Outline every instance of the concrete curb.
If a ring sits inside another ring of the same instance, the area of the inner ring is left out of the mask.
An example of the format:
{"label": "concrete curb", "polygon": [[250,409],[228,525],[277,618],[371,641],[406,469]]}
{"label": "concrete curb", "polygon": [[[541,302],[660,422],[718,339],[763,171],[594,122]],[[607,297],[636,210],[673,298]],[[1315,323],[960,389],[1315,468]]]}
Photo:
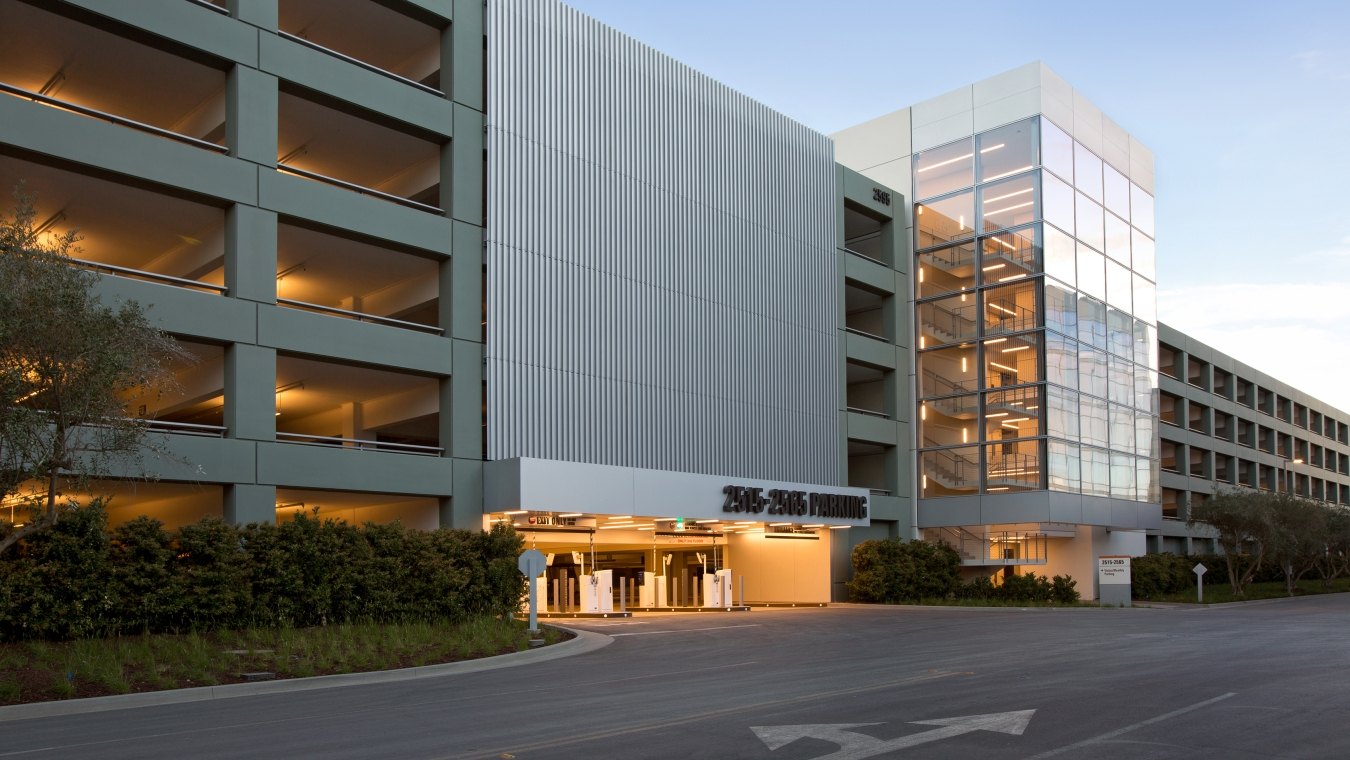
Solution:
{"label": "concrete curb", "polygon": [[1076,606],[972,606],[948,605],[879,604],[847,603],[831,603],[830,609],[890,609],[897,610],[954,611],[978,613],[1003,612],[1039,612],[1061,614],[1084,612],[1115,611],[1142,608],[1137,604],[1129,608],[1090,605]]}
{"label": "concrete curb", "polygon": [[267,694],[275,694],[358,685],[389,683],[480,672],[504,668],[535,664],[591,652],[611,644],[614,640],[609,635],[578,629],[564,628],[576,636],[571,640],[558,644],[520,652],[466,661],[402,669],[288,679],[262,682],[199,687],[70,700],[59,700],[0,707],[0,723],[13,721],[212,700]]}

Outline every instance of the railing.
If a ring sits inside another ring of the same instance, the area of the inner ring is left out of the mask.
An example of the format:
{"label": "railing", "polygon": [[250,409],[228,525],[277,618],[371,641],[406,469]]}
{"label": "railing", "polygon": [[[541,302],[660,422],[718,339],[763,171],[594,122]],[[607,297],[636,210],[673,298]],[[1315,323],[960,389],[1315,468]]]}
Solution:
{"label": "railing", "polygon": [[1009,299],[986,299],[985,320],[987,330],[996,330],[1000,332],[1016,332],[1031,329],[1037,327],[1037,316],[1035,311],[1019,305]]}
{"label": "railing", "polygon": [[290,299],[278,298],[277,303],[304,310],[340,316],[361,321],[388,325],[441,335],[445,332],[442,328],[408,321],[326,306]]}
{"label": "railing", "polygon": [[936,474],[944,476],[948,479],[948,488],[978,488],[980,471],[978,461],[968,459],[950,450],[928,450],[921,452],[920,458],[924,475],[930,475],[929,469],[930,465]]}
{"label": "railing", "polygon": [[81,268],[132,278],[215,292],[223,295],[229,292],[227,287],[174,276],[160,274],[87,260],[72,258],[71,262]]}
{"label": "railing", "polygon": [[223,426],[176,422],[164,420],[144,420],[148,430],[155,432],[161,432],[173,434],[220,438],[224,437],[227,428]]}
{"label": "railing", "polygon": [[[965,381],[954,381],[941,376],[934,371],[925,369],[921,375],[921,393],[923,397],[955,395],[969,393],[975,390],[978,383],[975,377]],[[937,393],[928,393],[924,390],[930,387],[934,388]]]}
{"label": "railing", "polygon": [[846,326],[844,329],[846,332],[880,341],[886,343],[890,342],[887,338],[855,328]]}
{"label": "railing", "polygon": [[989,566],[1043,564],[1047,562],[1048,537],[1043,533],[1016,531],[995,531],[983,530],[978,533],[963,527],[951,527],[929,528],[924,529],[924,540],[933,543],[943,543],[955,549],[961,557],[963,566]]}
{"label": "railing", "polygon": [[287,165],[282,163],[278,163],[277,170],[298,176],[318,181],[352,191],[362,195],[367,195],[443,216],[445,212],[439,208],[400,196],[342,180],[322,174]]}
{"label": "railing", "polygon": [[[919,311],[921,327],[939,337],[948,338],[944,342],[951,343],[974,339],[977,333],[976,320],[973,316],[966,316],[954,311],[943,308],[935,302],[922,304]],[[973,313],[976,306],[972,303],[965,308]]]}
{"label": "railing", "polygon": [[226,8],[216,5],[206,0],[190,0],[190,2],[224,15],[228,16],[230,12]]}
{"label": "railing", "polygon": [[893,492],[888,489],[872,488],[868,489],[870,495],[877,496],[891,496]]}
{"label": "railing", "polygon": [[5,83],[0,81],[0,92],[4,92],[40,103],[94,118],[102,119],[118,125],[124,126],[220,153],[228,153],[227,147],[116,115],[44,95]]}
{"label": "railing", "polygon": [[277,441],[309,445],[404,453],[425,456],[441,456],[445,450],[441,447],[376,441],[371,440],[301,434],[277,431],[276,435]]}
{"label": "railing", "polygon": [[846,411],[884,419],[891,419],[890,415],[883,412],[863,408],[848,406],[846,406]]}
{"label": "railing", "polygon": [[374,65],[331,49],[319,44],[293,34],[278,30],[278,36],[335,57],[359,67],[443,98],[445,94],[443,91],[386,70]]}
{"label": "railing", "polygon": [[853,255],[885,267],[890,267],[884,261],[851,248],[845,246],[841,249]]}

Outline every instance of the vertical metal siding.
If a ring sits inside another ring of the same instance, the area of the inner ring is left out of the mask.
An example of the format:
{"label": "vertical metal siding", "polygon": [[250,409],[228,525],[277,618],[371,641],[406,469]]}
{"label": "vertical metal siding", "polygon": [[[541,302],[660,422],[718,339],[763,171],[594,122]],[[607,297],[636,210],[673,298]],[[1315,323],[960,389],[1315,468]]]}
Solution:
{"label": "vertical metal siding", "polygon": [[828,484],[844,482],[838,410],[836,208],[838,201],[831,140],[555,0],[491,0],[488,5],[489,62],[487,275],[489,288],[487,362],[489,458],[530,457]]}

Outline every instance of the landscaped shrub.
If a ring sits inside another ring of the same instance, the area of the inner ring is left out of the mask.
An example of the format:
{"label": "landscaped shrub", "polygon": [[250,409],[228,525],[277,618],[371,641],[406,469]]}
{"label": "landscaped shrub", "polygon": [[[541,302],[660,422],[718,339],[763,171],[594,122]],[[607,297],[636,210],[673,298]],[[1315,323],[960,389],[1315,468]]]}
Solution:
{"label": "landscaped shrub", "polygon": [[1195,577],[1191,570],[1195,563],[1187,558],[1168,553],[1152,554],[1135,557],[1131,560],[1131,573],[1132,597],[1140,599],[1155,599],[1168,594],[1181,592],[1194,587]]}
{"label": "landscaped shrub", "polygon": [[356,526],[307,514],[280,525],[233,526],[213,517],[169,533],[158,521],[143,517],[121,525],[109,535],[102,506],[95,504],[69,512],[53,527],[29,537],[0,558],[0,640],[61,639],[103,635],[251,627],[309,626],[361,622],[461,621],[484,615],[510,615],[517,607],[524,587],[515,565],[523,542],[511,527],[496,527],[490,532],[454,530],[415,531],[397,524]]}
{"label": "landscaped shrub", "polygon": [[853,600],[865,602],[895,603],[949,597],[959,585],[959,554],[948,545],[895,539],[865,541],[854,547],[853,556],[854,577],[847,585]]}
{"label": "landscaped shrub", "polygon": [[954,595],[958,599],[1067,604],[1076,604],[1081,597],[1076,588],[1076,581],[1070,576],[1056,576],[1049,578],[1028,572],[1021,575],[1014,574],[1004,578],[1002,584],[995,585],[988,576],[979,576],[957,588]]}

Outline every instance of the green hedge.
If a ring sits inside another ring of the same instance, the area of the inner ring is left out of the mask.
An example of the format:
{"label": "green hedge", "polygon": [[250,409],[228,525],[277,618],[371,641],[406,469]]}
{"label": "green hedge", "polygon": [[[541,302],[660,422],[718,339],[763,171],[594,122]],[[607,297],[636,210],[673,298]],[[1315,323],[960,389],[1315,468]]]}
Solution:
{"label": "green hedge", "polygon": [[523,542],[509,526],[488,532],[455,530],[417,531],[396,524],[355,526],[302,514],[291,522],[235,527],[213,517],[169,533],[158,521],[143,516],[108,532],[106,512],[96,504],[68,512],[54,527],[31,536],[0,558],[0,640],[65,639],[130,633],[288,626],[298,627],[369,621],[463,620],[480,615],[509,615],[517,608],[524,587],[515,564]]}
{"label": "green hedge", "polygon": [[847,587],[854,601],[892,604],[930,600],[961,599],[1040,602],[1070,604],[1076,603],[1081,597],[1071,576],[1056,576],[1052,579],[1030,573],[1011,576],[998,586],[985,576],[962,585],[959,578],[960,555],[946,544],[887,539],[863,541],[854,548],[852,556],[854,574]]}

